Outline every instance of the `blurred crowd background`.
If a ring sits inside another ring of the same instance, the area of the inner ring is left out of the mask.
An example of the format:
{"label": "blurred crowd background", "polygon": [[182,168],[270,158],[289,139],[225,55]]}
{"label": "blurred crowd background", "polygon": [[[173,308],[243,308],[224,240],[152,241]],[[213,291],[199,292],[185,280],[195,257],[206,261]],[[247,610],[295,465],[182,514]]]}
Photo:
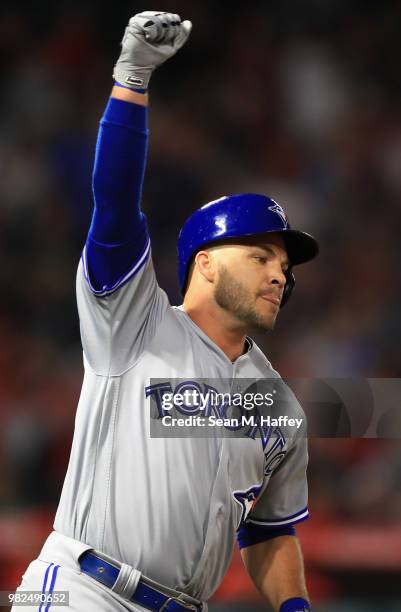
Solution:
{"label": "blurred crowd background", "polygon": [[[142,204],[152,231],[154,257],[159,279],[174,303],[179,303],[175,247],[178,230],[188,214],[204,202],[232,192],[260,192],[271,196],[286,208],[292,224],[317,236],[322,250],[318,260],[296,270],[297,286],[289,304],[282,312],[275,332],[257,340],[283,377],[399,377],[400,373],[401,140],[400,73],[401,2],[361,0],[287,0],[244,3],[204,0],[157,0],[157,6],[138,2],[101,3],[72,1],[34,4],[1,2],[0,21],[2,94],[0,100],[0,242],[2,299],[0,305],[0,589],[14,589],[26,564],[37,552],[50,529],[68,459],[82,374],[82,360],[74,288],[76,268],[91,216],[91,172],[98,125],[112,85],[112,68],[126,22],[133,13],[148,9],[171,10],[195,23],[187,48],[153,76],[151,85],[150,144]],[[304,545],[310,592],[318,612],[401,610],[401,442],[397,439],[314,439],[310,441],[310,507],[312,519],[297,529]],[[243,571],[237,552],[228,575],[210,610],[257,610],[261,602]]]}

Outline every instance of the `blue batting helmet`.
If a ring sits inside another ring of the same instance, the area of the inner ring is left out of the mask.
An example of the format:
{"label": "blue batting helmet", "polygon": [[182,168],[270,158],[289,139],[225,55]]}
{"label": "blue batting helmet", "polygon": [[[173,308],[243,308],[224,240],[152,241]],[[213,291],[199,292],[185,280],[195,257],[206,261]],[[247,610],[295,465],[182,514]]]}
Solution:
{"label": "blue batting helmet", "polygon": [[295,283],[295,279],[291,267],[313,259],[318,254],[318,245],[315,239],[307,233],[291,229],[286,215],[282,207],[273,200],[263,195],[253,194],[239,194],[222,197],[206,204],[192,214],[185,222],[180,232],[178,241],[179,283],[182,294],[185,294],[189,269],[196,252],[213,244],[228,241],[237,238],[264,234],[274,232],[280,232],[283,238],[290,263],[290,268],[286,273],[287,281],[284,291],[281,306],[288,300]]}

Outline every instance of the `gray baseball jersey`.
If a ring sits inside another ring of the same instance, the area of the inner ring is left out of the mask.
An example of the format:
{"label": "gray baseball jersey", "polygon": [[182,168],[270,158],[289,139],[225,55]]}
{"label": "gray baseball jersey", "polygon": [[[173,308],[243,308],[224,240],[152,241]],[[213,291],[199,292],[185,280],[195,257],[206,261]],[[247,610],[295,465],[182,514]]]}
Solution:
{"label": "gray baseball jersey", "polygon": [[[150,436],[152,379],[236,379],[236,390],[241,390],[241,380],[279,377],[255,343],[249,342],[248,351],[232,363],[224,353],[191,319],[182,308],[172,307],[165,293],[157,284],[148,246],[144,255],[131,272],[110,292],[95,291],[90,285],[84,254],[77,273],[77,295],[85,369],[83,385],[77,412],[71,456],[54,527],[60,533],[85,543],[141,571],[151,579],[206,601],[220,583],[229,565],[238,528],[244,524],[271,527],[296,523],[308,516],[306,479],[307,445],[302,427],[298,436],[286,438],[279,427],[271,427],[268,437],[204,437],[156,438]],[[301,407],[293,401],[293,417],[305,418]]]}

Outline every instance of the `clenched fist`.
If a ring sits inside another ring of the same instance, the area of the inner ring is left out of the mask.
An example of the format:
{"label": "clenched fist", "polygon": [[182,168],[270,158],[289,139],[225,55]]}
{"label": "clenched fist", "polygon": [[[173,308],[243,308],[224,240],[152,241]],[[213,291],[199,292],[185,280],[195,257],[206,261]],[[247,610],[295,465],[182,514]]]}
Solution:
{"label": "clenched fist", "polygon": [[189,36],[192,26],[190,21],[181,21],[179,15],[165,12],[146,11],[136,15],[130,19],[121,43],[122,47],[120,56],[114,68],[113,77],[117,83],[135,90],[146,90],[152,73],[156,68],[176,53],[185,43]]}

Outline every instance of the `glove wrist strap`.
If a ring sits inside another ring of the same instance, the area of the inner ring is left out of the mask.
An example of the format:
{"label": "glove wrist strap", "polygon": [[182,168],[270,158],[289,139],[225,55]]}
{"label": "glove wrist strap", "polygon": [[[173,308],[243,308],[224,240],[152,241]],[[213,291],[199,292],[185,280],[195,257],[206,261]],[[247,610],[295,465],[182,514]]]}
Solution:
{"label": "glove wrist strap", "polygon": [[147,93],[147,88],[136,88],[127,86],[122,84],[116,80],[115,83],[116,86],[120,87],[133,91],[144,94],[145,93]]}

